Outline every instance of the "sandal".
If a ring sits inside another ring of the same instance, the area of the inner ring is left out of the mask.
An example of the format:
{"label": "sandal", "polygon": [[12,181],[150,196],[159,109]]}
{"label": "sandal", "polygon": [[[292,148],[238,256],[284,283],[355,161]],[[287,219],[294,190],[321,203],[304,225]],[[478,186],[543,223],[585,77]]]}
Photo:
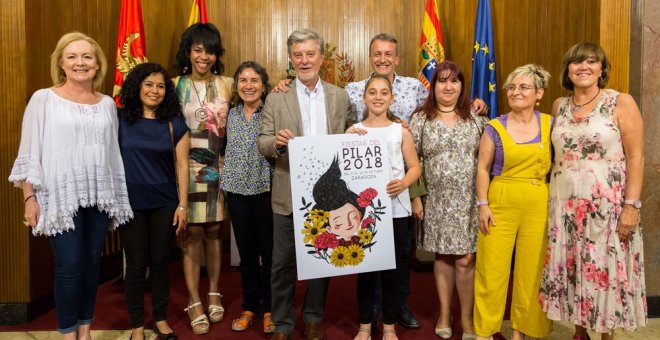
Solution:
{"label": "sandal", "polygon": [[384,329],[382,330],[383,336],[383,340],[385,340],[386,333],[387,334],[394,334],[396,337],[396,330],[394,329]]}
{"label": "sandal", "polygon": [[[222,321],[224,317],[224,311],[225,311],[223,307],[220,302],[218,305],[212,304],[209,303],[208,310],[208,316],[210,321],[214,323]],[[210,296],[218,296],[220,300],[220,298],[223,296],[219,293],[215,292],[216,293],[210,292],[207,294]]]}
{"label": "sandal", "polygon": [[263,316],[263,329],[264,333],[269,334],[271,334],[275,332],[275,328],[276,328],[274,323],[272,320],[272,316],[271,312],[265,312]]}
{"label": "sandal", "polygon": [[[367,340],[371,340],[371,326],[367,327],[364,327],[364,329],[361,325],[358,330],[358,335],[360,332],[365,333],[368,335]],[[357,339],[357,336],[356,337]]]}
{"label": "sandal", "polygon": [[232,326],[231,327],[233,331],[244,331],[251,326],[254,322],[254,318],[255,314],[253,312],[249,311],[243,311],[239,317],[239,318],[233,320],[232,322]]}
{"label": "sandal", "polygon": [[[190,322],[192,330],[195,335],[207,334],[210,330],[210,324],[206,314],[203,313],[197,317]],[[193,308],[201,305],[201,301],[191,304],[183,310],[188,313],[189,317],[192,318],[190,312]]]}

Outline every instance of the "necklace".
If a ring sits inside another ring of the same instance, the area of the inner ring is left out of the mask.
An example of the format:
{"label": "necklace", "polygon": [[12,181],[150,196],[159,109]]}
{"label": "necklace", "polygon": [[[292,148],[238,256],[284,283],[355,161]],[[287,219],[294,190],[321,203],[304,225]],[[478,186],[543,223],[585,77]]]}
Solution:
{"label": "necklace", "polygon": [[582,108],[590,103],[597,98],[600,92],[600,88],[599,88],[597,93],[595,96],[585,103],[580,105],[576,104],[574,100],[574,95],[571,96],[571,100],[572,106],[570,112],[571,110],[571,114],[573,114],[578,111],[582,109]]}
{"label": "necklace", "polygon": [[[203,102],[195,83],[192,79],[192,77],[189,77],[192,86],[195,91],[199,103],[199,107],[195,110],[194,114],[195,118],[199,123],[200,121],[200,127],[204,126],[204,124],[203,123],[207,121],[208,116],[203,106]],[[205,87],[208,87],[208,83],[206,81],[205,83]],[[199,130],[203,130],[203,128],[199,128]]]}
{"label": "necklace", "polygon": [[455,111],[455,107],[450,110],[446,111],[439,108],[437,108],[437,110],[443,113],[451,113]]}

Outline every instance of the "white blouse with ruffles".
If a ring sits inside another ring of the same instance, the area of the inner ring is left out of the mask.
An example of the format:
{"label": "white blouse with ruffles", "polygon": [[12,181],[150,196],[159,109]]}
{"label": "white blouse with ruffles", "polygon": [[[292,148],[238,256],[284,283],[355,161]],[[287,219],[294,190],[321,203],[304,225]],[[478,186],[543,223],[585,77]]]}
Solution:
{"label": "white blouse with ruffles", "polygon": [[114,101],[109,97],[104,95],[98,104],[81,104],[69,101],[57,95],[50,89],[42,89],[35,92],[27,105],[23,119],[21,139],[18,154],[8,180],[18,187],[25,181],[31,184],[34,189],[40,208],[40,213],[37,225],[33,230],[33,234],[51,236],[74,229],[73,217],[79,207],[87,207],[96,205],[99,210],[108,213],[112,220],[113,229],[134,217],[129,203],[125,180],[124,169],[117,138],[118,120]]}

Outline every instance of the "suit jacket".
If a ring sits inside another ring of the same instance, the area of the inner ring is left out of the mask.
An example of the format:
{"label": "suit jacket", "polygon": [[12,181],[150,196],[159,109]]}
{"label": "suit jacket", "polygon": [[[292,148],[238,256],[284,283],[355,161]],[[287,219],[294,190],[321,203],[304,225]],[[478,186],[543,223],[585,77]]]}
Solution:
{"label": "suit jacket", "polygon": [[[285,93],[275,93],[268,95],[265,102],[260,132],[257,141],[259,151],[264,155],[275,159],[274,175],[272,181],[272,208],[274,213],[288,215],[292,213],[291,190],[288,151],[281,155],[276,152],[275,145],[275,134],[282,129],[288,129],[296,136],[303,136],[302,118],[298,100],[295,80],[289,86],[289,91]],[[346,128],[356,122],[355,115],[351,113],[349,96],[345,90],[321,80],[324,92],[328,134],[340,134],[345,132]]]}

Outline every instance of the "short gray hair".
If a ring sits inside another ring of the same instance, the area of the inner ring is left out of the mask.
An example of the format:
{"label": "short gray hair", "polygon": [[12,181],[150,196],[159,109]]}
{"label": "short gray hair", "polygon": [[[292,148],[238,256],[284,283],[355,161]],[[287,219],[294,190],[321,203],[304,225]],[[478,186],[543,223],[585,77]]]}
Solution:
{"label": "short gray hair", "polygon": [[503,88],[505,88],[514,80],[520,77],[529,76],[532,80],[534,84],[537,89],[548,89],[549,80],[551,76],[549,72],[542,67],[538,65],[534,64],[528,64],[523,66],[518,67],[512,72],[507,76],[505,83]]}
{"label": "short gray hair", "polygon": [[322,55],[324,52],[324,47],[325,43],[323,38],[317,33],[311,30],[307,29],[300,29],[291,33],[287,40],[287,51],[290,56],[291,50],[294,44],[302,43],[308,40],[313,40],[316,42],[320,52]]}
{"label": "short gray hair", "polygon": [[380,33],[371,38],[369,46],[369,55],[371,55],[371,48],[374,42],[378,40],[382,41],[386,41],[394,43],[396,46],[396,52],[397,56],[398,56],[400,52],[398,42],[396,38],[392,35],[388,33]]}

